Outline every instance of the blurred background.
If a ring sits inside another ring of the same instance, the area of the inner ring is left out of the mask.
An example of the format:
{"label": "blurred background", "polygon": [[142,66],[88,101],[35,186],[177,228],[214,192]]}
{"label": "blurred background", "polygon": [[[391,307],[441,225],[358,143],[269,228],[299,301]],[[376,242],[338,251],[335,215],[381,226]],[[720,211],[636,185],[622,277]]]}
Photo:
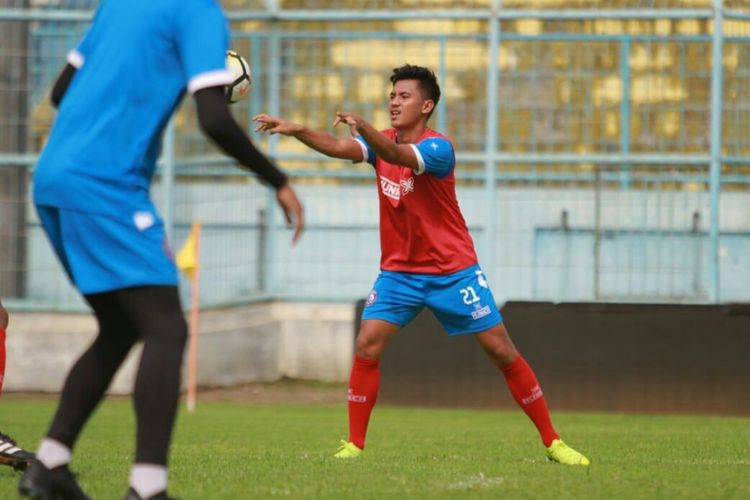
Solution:
{"label": "blurred background", "polygon": [[[433,67],[444,91],[431,125],[451,137],[458,154],[458,197],[497,301],[518,300],[714,303],[750,301],[750,0],[223,0],[232,30],[232,47],[249,61],[254,78],[250,98],[233,106],[234,115],[251,131],[250,117],[262,111],[328,131],[336,109],[358,112],[382,129],[389,126],[387,97],[391,69],[406,62]],[[366,295],[379,267],[377,195],[370,166],[326,159],[292,139],[252,137],[291,174],[307,207],[309,229],[295,248],[275,206],[272,193],[217,152],[198,131],[192,100],[186,98],[166,134],[153,196],[165,220],[173,248],[180,248],[194,219],[204,222],[201,304],[211,306],[268,298],[299,301],[351,302]],[[15,307],[81,311],[84,305],[65,278],[39,226],[28,192],[34,163],[55,115],[48,94],[67,54],[81,37],[98,2],[85,0],[0,0],[0,298]]]}
{"label": "blurred background", "polygon": [[[167,130],[152,195],[165,221],[173,250],[181,248],[194,221],[203,223],[198,384],[220,386],[286,377],[344,382],[348,378],[356,313],[352,304],[366,296],[379,268],[378,205],[373,172],[369,166],[324,158],[292,139],[254,135],[250,118],[261,111],[329,131],[336,109],[359,113],[381,129],[389,127],[388,100],[390,70],[407,62],[434,68],[444,92],[431,124],[454,140],[458,197],[496,299],[505,309],[512,334],[550,388],[573,408],[750,412],[748,398],[737,397],[750,378],[746,357],[750,328],[748,308],[729,305],[750,299],[750,0],[222,0],[231,25],[232,47],[249,61],[254,79],[249,98],[233,106],[233,113],[260,146],[290,173],[306,206],[308,230],[295,248],[269,190],[218,152],[199,131],[192,100],[187,97]],[[48,95],[67,53],[83,36],[98,2],[86,0],[0,0],[0,296],[11,312],[7,390],[57,390],[70,363],[96,332],[96,325],[62,271],[43,235],[29,195],[34,164],[55,116]],[[410,403],[495,404],[495,375],[474,343],[452,342],[434,333],[440,326],[423,316],[388,362],[384,401],[399,402],[398,388]],[[112,391],[129,392],[128,375],[115,381]],[[190,304],[190,286],[182,286],[185,305]]]}

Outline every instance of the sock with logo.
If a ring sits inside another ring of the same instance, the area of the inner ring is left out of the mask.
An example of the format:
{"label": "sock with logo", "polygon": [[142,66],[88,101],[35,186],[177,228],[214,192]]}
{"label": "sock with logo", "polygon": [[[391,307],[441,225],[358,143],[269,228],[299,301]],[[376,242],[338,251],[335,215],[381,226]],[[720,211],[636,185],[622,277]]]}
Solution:
{"label": "sock with logo", "polygon": [[6,362],[6,346],[5,348],[6,333],[4,329],[0,326],[0,394],[2,391],[2,389],[4,378]]}
{"label": "sock with logo", "polygon": [[359,448],[364,450],[367,428],[372,410],[376,402],[379,389],[380,376],[379,361],[355,356],[350,378],[348,393],[349,440]]}
{"label": "sock with logo", "polygon": [[542,391],[534,372],[525,360],[519,353],[511,364],[502,369],[509,389],[513,397],[537,428],[545,446],[549,447],[554,439],[560,439],[552,424],[546,402]]}

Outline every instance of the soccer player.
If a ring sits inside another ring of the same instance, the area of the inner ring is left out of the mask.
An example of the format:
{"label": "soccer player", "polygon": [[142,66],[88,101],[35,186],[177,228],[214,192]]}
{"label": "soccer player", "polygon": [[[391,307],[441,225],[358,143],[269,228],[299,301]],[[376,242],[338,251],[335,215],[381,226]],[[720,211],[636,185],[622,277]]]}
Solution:
{"label": "soccer player", "polygon": [[431,309],[449,335],[472,334],[503,374],[513,397],[539,430],[548,458],[559,463],[589,465],[588,459],[562,442],[552,424],[544,397],[534,372],[515,348],[504,325],[485,277],[478,264],[474,246],[456,199],[454,174],[455,156],[453,147],[446,137],[428,127],[427,123],[441,95],[434,73],[426,68],[407,64],[394,70],[391,76],[390,109],[391,128],[380,132],[358,115],[338,111],[333,126],[344,123],[350,127],[353,139],[342,139],[264,114],[255,117],[258,131],[292,136],[314,149],[331,157],[368,162],[374,167],[379,189],[380,215],[381,271],[367,299],[356,341],[356,350],[348,389],[349,441],[344,441],[335,456],[341,458],[358,457],[364,448],[367,427],[379,390],[379,361],[388,341],[424,307]]}
{"label": "soccer player", "polygon": [[[17,470],[23,470],[32,462],[33,455],[19,446],[10,436],[0,432],[0,464],[10,466]],[[0,393],[2,393],[6,362],[6,350],[5,346],[6,332],[9,322],[9,314],[0,301]]]}
{"label": "soccer player", "polygon": [[100,3],[91,26],[75,50],[68,53],[67,62],[53,88],[52,101],[60,109],[34,174],[33,197],[42,226],[68,275],[93,310],[99,325],[98,337],[73,366],[66,379],[55,416],[33,462],[19,482],[21,496],[75,499],[87,498],[68,468],[72,451],[83,426],[101,400],[115,372],[137,340],[144,343],[133,395],[137,426],[135,459],[131,471],[127,499],[167,499],[167,456],[178,403],[186,326],[178,295],[176,266],[166,241],[164,227],[148,194],[164,129],[186,90],[193,95],[201,128],[219,147],[276,189],[276,198],[289,223],[294,223],[294,242],[304,228],[302,207],[286,176],[254,146],[250,139],[230,115],[224,89],[234,79],[224,64],[229,40],[228,22],[215,0],[110,0]]}

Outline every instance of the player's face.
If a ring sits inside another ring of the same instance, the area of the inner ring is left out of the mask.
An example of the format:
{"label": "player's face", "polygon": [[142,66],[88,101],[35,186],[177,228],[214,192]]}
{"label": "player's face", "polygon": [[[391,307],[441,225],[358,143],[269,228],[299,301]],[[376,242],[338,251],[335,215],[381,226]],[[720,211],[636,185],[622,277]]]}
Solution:
{"label": "player's face", "polygon": [[391,125],[396,129],[402,129],[417,125],[421,120],[426,119],[434,106],[434,102],[423,97],[420,89],[418,80],[399,80],[394,85],[390,95],[390,109]]}

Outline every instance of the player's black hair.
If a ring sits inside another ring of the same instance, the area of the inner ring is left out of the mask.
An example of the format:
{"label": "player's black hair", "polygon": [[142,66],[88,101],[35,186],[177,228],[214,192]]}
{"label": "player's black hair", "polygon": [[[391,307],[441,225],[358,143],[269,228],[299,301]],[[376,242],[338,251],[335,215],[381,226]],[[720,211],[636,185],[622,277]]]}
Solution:
{"label": "player's black hair", "polygon": [[434,105],[433,112],[439,101],[441,93],[436,77],[433,71],[426,67],[408,64],[403,65],[394,69],[390,79],[391,83],[395,85],[395,83],[401,80],[415,80],[419,81],[419,85],[424,97],[433,101]]}

